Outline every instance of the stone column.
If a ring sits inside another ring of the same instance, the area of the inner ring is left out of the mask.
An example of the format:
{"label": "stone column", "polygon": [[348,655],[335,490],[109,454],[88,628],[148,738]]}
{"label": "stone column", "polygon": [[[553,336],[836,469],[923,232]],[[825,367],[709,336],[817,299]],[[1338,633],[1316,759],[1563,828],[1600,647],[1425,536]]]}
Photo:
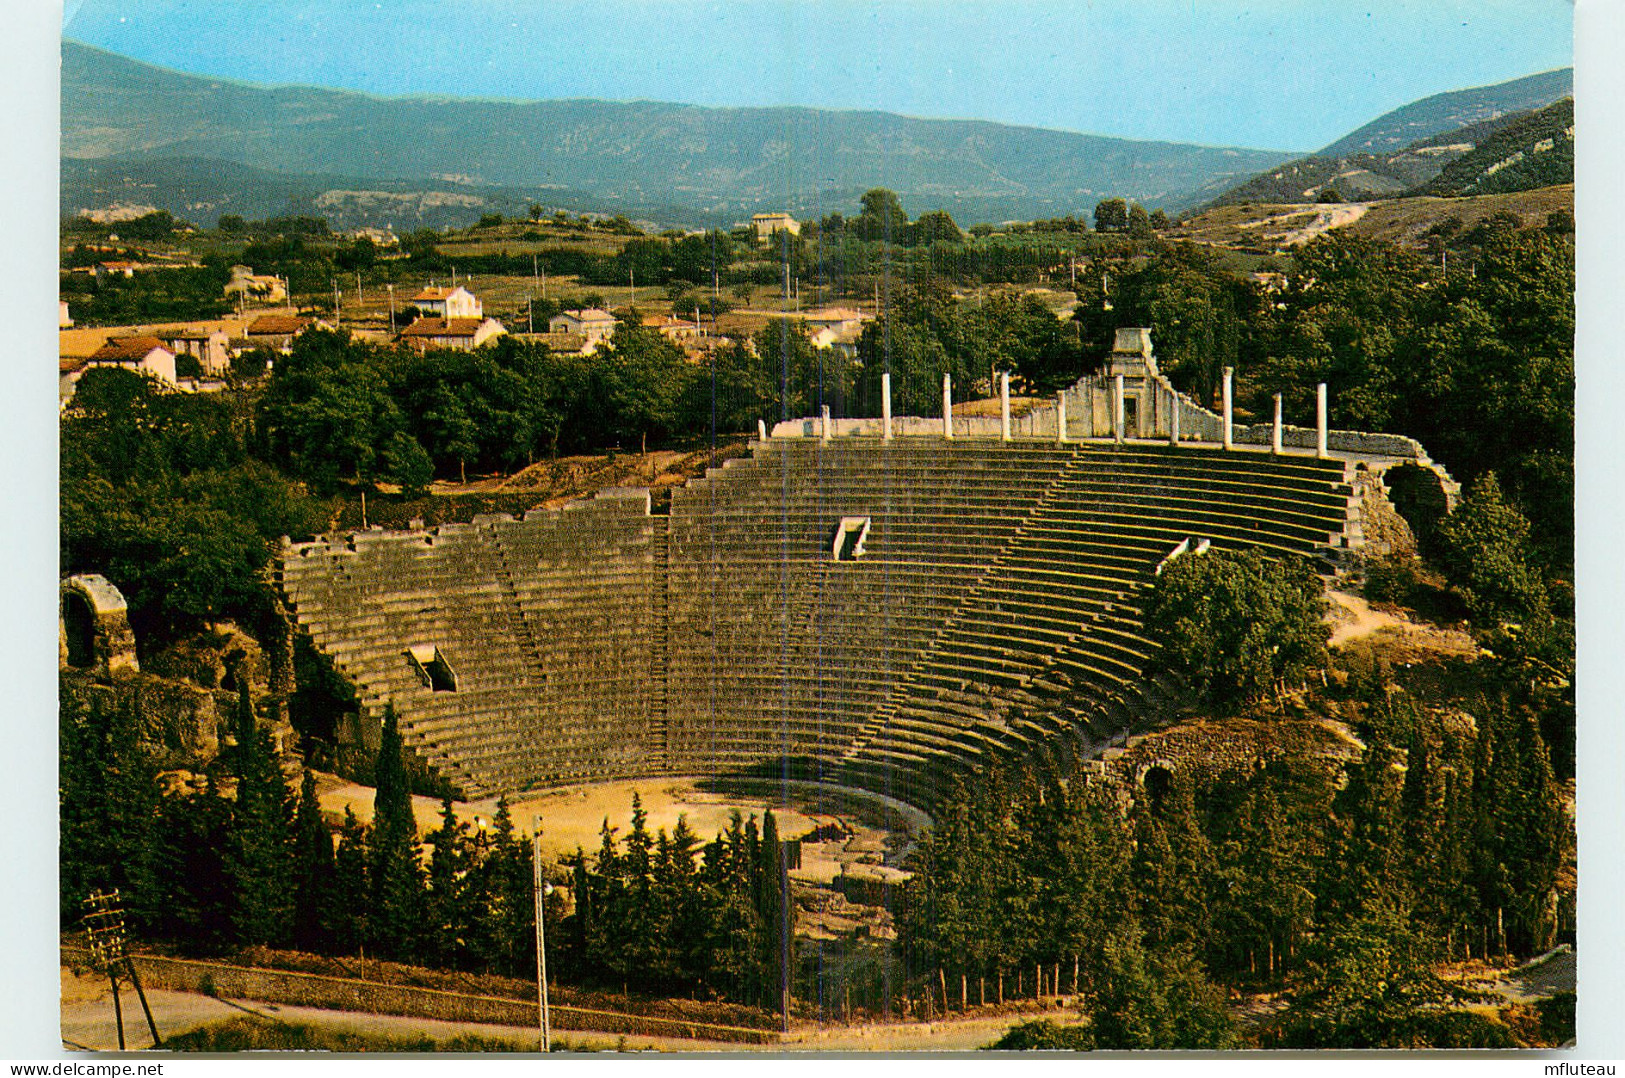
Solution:
{"label": "stone column", "polygon": [[821,432],[821,441],[828,442],[831,435],[831,418],[830,407],[824,404],[821,408],[820,422]]}
{"label": "stone column", "polygon": [[891,377],[890,372],[883,372],[882,377],[883,438],[888,441],[893,438],[892,419]]}
{"label": "stone column", "polygon": [[1011,419],[1009,389],[1009,372],[1001,372],[1000,377],[1001,407],[1001,439],[1007,442],[1011,440]]}
{"label": "stone column", "polygon": [[765,421],[758,418],[758,430],[759,440],[763,442],[768,441],[768,434]]}
{"label": "stone column", "polygon": [[1113,413],[1113,433],[1114,441],[1120,444],[1124,441],[1124,375],[1118,374],[1114,376],[1112,401]]}
{"label": "stone column", "polygon": [[1224,449],[1229,450],[1233,448],[1233,368],[1225,367],[1223,371],[1222,404],[1222,440]]}
{"label": "stone column", "polygon": [[943,373],[943,405],[942,418],[944,439],[953,439],[951,406],[952,405],[951,376],[947,371]]}
{"label": "stone column", "polygon": [[1171,447],[1177,447],[1180,443],[1180,428],[1181,402],[1177,391],[1170,389],[1169,393],[1171,406],[1170,411],[1170,438],[1169,443]]}
{"label": "stone column", "polygon": [[1277,455],[1281,455],[1283,451],[1283,399],[1281,393],[1275,393],[1274,398],[1274,413],[1272,437],[1272,452]]}
{"label": "stone column", "polygon": [[1328,456],[1328,399],[1326,383],[1318,383],[1317,388],[1317,443],[1316,456],[1323,459]]}
{"label": "stone column", "polygon": [[1056,413],[1057,423],[1056,440],[1058,444],[1064,444],[1067,440],[1067,425],[1066,396],[1064,391],[1057,391],[1057,409]]}

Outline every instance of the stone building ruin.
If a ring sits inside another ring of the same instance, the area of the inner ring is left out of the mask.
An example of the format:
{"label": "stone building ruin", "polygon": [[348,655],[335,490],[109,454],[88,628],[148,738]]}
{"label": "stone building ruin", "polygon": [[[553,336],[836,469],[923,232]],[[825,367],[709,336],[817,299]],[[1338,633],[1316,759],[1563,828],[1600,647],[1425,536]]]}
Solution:
{"label": "stone building ruin", "polygon": [[1143,629],[1144,587],[1166,558],[1203,547],[1252,548],[1346,565],[1367,549],[1364,521],[1383,506],[1381,474],[1408,463],[1448,480],[1412,439],[1326,430],[1324,406],[1316,428],[1242,427],[1179,396],[1157,370],[1146,330],[1125,330],[1105,374],[1083,378],[1048,406],[1011,419],[1007,383],[1000,417],[891,417],[872,419],[805,418],[762,431],[749,453],[674,491],[668,509],[657,511],[647,490],[615,489],[559,508],[407,531],[364,530],[283,546],[278,580],[297,622],[356,688],[366,722],[375,724],[392,703],[408,744],[467,796],[645,775],[752,773],[840,782],[930,807],[951,777],[997,758],[1056,751],[1089,758],[1125,733],[1173,717],[1182,691]]}

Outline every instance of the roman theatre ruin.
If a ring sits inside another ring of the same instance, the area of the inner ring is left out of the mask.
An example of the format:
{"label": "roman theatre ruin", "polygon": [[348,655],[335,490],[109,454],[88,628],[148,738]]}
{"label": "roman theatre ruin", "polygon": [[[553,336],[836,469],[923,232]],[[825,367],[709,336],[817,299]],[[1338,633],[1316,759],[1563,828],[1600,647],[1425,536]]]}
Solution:
{"label": "roman theatre ruin", "polygon": [[930,810],[948,779],[996,759],[1056,751],[1087,757],[1124,732],[1168,719],[1181,690],[1142,627],[1143,592],[1168,558],[1246,547],[1314,559],[1329,571],[1386,548],[1406,529],[1387,497],[1384,477],[1403,467],[1427,475],[1447,509],[1456,487],[1411,438],[1328,430],[1324,385],[1314,428],[1273,423],[1233,424],[1227,370],[1222,413],[1183,398],[1157,369],[1147,329],[1123,329],[1106,367],[1026,413],[1012,417],[1006,377],[997,416],[959,417],[946,404],[940,418],[891,416],[868,419],[813,417],[761,428],[749,454],[673,491],[668,511],[657,511],[647,489],[612,489],[559,508],[407,531],[363,530],[283,547],[279,583],[299,624],[356,688],[365,720],[375,724],[393,703],[409,746],[470,798],[583,783],[664,775],[771,775],[858,787]]}

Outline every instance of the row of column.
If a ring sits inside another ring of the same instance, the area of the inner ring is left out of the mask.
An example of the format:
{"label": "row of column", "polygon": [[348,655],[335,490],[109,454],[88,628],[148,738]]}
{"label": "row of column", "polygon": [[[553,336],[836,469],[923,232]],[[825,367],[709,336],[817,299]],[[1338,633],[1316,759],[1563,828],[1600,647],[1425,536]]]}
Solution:
{"label": "row of column", "polygon": [[[1223,370],[1222,397],[1222,443],[1225,450],[1233,449],[1233,368],[1227,367]],[[1116,374],[1113,379],[1113,437],[1118,444],[1126,441],[1124,375]],[[1328,457],[1328,396],[1326,383],[1317,385],[1317,458]],[[1000,372],[1001,440],[1010,441],[1012,437],[1008,372]],[[893,439],[891,374],[882,373],[882,400],[883,440]],[[943,375],[942,433],[945,439],[953,440],[951,375],[945,371]],[[1282,393],[1275,396],[1271,449],[1276,455],[1283,453],[1283,414]],[[1179,394],[1170,391],[1170,445],[1179,445],[1181,407]],[[1064,390],[1056,394],[1057,416],[1057,443],[1067,442],[1066,396]],[[826,442],[830,439],[833,427],[829,405],[823,405],[820,417],[820,439]],[[759,439],[767,441],[766,421],[758,420]]]}

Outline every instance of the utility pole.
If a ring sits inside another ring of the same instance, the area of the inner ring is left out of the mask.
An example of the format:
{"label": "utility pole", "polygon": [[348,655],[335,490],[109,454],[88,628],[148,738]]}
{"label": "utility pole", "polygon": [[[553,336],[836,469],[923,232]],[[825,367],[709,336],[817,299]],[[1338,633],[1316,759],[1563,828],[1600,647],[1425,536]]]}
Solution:
{"label": "utility pole", "polygon": [[156,1049],[162,1043],[143,989],[128,950],[119,893],[116,889],[110,892],[97,891],[84,900],[86,924],[93,964],[109,976],[113,998],[119,1048],[122,1052],[126,1047],[119,990],[120,979],[127,979],[135,989],[143,1010]]}
{"label": "utility pole", "polygon": [[553,890],[551,884],[544,881],[542,871],[541,837],[540,817],[536,817],[536,829],[532,841],[536,936],[537,976],[539,1005],[538,1018],[542,1052],[550,1053],[550,1020],[545,955],[545,899]]}
{"label": "utility pole", "polygon": [[394,284],[390,283],[386,285],[389,297],[390,317],[390,331],[393,336],[395,328]]}
{"label": "utility pole", "polygon": [[335,307],[335,329],[340,328],[342,321],[340,302],[341,295],[336,278],[333,283],[334,287]]}
{"label": "utility pole", "polygon": [[533,303],[533,297],[527,294],[527,333],[534,336]]}

